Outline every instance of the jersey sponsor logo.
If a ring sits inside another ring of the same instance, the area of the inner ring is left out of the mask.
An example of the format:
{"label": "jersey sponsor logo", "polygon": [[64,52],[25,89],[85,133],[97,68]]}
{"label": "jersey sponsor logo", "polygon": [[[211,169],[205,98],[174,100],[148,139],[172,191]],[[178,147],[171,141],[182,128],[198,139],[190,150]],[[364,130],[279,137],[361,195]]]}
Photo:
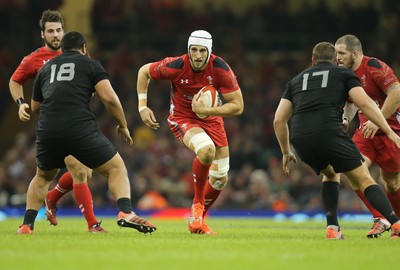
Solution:
{"label": "jersey sponsor logo", "polygon": [[188,84],[189,82],[189,80],[187,79],[181,79],[180,83],[181,81],[181,84]]}
{"label": "jersey sponsor logo", "polygon": [[49,59],[45,60],[43,60],[43,65],[44,65],[51,60]]}

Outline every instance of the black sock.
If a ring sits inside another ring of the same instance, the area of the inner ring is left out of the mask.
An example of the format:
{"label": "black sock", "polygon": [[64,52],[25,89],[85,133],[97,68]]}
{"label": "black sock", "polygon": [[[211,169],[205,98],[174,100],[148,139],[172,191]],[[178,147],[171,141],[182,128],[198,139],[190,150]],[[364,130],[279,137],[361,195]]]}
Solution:
{"label": "black sock", "polygon": [[25,213],[24,218],[23,224],[28,225],[31,229],[32,231],[34,228],[34,223],[38,213],[38,211],[31,209],[27,209]]}
{"label": "black sock", "polygon": [[339,183],[330,181],[327,181],[322,183],[322,200],[324,208],[325,208],[327,225],[334,225],[339,226],[337,212],[338,207],[339,189]]}
{"label": "black sock", "polygon": [[379,212],[392,224],[398,221],[399,219],[394,212],[392,207],[385,193],[381,187],[377,185],[371,185],[364,190],[364,194],[367,199],[372,206]]}
{"label": "black sock", "polygon": [[121,198],[117,200],[117,204],[119,211],[121,211],[127,214],[132,212],[132,207],[130,198]]}

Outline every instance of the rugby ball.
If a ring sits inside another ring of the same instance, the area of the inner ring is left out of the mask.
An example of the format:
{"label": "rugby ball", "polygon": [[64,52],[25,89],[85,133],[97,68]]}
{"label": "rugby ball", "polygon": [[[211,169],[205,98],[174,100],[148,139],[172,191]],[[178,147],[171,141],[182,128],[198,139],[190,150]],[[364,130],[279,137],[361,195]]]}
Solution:
{"label": "rugby ball", "polygon": [[[207,85],[200,89],[198,93],[193,98],[197,101],[202,101],[208,108],[215,107],[219,106],[221,103],[218,92],[215,87],[211,86],[212,85]],[[208,117],[208,115],[196,114],[197,116],[202,119]]]}

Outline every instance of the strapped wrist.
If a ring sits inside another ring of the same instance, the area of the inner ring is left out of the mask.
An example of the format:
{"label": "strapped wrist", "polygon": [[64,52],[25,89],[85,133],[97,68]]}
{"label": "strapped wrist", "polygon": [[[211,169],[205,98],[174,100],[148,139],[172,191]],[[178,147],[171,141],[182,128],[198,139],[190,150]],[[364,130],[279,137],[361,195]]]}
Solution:
{"label": "strapped wrist", "polygon": [[140,112],[147,108],[147,106],[140,106],[138,109],[139,113]]}
{"label": "strapped wrist", "polygon": [[18,98],[16,101],[16,103],[19,107],[21,104],[25,104],[27,102],[23,99],[25,98],[20,97],[22,98]]}

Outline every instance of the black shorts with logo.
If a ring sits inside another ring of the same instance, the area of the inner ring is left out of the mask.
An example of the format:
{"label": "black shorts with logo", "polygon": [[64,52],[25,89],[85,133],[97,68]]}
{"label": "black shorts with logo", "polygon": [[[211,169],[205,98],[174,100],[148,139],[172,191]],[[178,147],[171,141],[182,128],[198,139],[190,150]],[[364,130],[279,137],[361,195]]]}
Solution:
{"label": "black shorts with logo", "polygon": [[318,174],[329,165],[331,165],[337,173],[350,171],[361,165],[364,160],[360,152],[350,137],[346,133],[342,132],[337,133],[325,131],[311,136],[297,136],[291,139],[291,142],[301,160],[308,165]]}
{"label": "black shorts with logo", "polygon": [[36,162],[38,167],[44,170],[49,170],[57,168],[65,168],[64,158],[69,155],[73,156],[89,168],[96,168],[110,160],[117,152],[115,146],[99,131],[95,131],[85,136],[81,136],[74,138],[69,137],[64,139],[36,139]]}

